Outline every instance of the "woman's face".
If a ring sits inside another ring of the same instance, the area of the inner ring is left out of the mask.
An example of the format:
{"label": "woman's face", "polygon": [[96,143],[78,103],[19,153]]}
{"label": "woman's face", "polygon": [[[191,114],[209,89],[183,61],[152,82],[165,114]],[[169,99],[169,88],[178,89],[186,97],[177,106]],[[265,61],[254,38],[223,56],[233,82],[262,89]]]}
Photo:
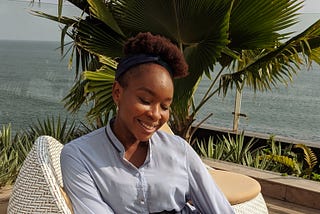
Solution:
{"label": "woman's face", "polygon": [[137,141],[147,141],[155,131],[159,129],[169,118],[169,108],[171,104],[174,90],[172,78],[167,70],[163,67],[154,63],[149,63],[147,64],[142,64],[132,68],[124,74],[126,79],[127,84],[123,87],[117,82],[114,83],[113,90],[113,98],[118,107],[118,111],[113,128],[116,135],[122,143],[133,143]]}

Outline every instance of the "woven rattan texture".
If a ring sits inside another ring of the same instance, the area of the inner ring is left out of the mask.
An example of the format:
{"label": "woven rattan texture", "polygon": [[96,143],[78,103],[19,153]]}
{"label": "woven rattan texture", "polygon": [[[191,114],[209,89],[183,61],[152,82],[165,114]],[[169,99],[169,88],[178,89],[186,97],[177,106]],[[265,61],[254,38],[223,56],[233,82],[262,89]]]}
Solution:
{"label": "woven rattan texture", "polygon": [[41,136],[36,140],[34,145],[27,157],[20,171],[17,179],[15,183],[9,203],[7,214],[15,214],[13,213],[21,214],[60,213],[71,214],[61,193],[59,188],[62,183],[61,179],[60,162],[60,153],[63,146],[53,138],[48,136]]}
{"label": "woven rattan texture", "polygon": [[268,210],[265,202],[263,197],[261,193],[259,193],[257,197],[256,197],[251,200],[238,204],[232,206],[235,211],[236,214],[268,214]]}

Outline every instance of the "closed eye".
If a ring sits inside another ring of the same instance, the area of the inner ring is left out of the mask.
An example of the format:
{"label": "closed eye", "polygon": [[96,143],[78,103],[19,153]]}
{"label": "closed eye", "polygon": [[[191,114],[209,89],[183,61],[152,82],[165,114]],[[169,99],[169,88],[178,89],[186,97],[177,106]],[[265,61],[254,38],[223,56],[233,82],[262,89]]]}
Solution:
{"label": "closed eye", "polygon": [[161,108],[166,111],[169,110],[169,106],[163,105],[161,105]]}
{"label": "closed eye", "polygon": [[139,98],[139,99],[142,104],[148,105],[151,103],[149,101],[140,97]]}

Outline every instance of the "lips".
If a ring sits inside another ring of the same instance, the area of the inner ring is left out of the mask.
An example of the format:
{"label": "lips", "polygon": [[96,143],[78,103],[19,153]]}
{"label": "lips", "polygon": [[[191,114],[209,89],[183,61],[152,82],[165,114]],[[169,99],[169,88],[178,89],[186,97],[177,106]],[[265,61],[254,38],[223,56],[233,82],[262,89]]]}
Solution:
{"label": "lips", "polygon": [[140,125],[149,132],[155,131],[159,125],[159,123],[147,123],[140,120],[139,121]]}

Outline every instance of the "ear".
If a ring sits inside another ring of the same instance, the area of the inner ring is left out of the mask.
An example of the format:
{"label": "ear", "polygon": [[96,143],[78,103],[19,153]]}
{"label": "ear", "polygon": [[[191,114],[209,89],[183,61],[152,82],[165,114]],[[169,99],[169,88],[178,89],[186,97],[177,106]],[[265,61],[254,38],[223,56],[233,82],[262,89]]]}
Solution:
{"label": "ear", "polygon": [[120,97],[121,97],[121,93],[123,88],[121,86],[118,81],[116,81],[113,83],[112,92],[112,96],[114,101],[117,106],[118,106]]}

